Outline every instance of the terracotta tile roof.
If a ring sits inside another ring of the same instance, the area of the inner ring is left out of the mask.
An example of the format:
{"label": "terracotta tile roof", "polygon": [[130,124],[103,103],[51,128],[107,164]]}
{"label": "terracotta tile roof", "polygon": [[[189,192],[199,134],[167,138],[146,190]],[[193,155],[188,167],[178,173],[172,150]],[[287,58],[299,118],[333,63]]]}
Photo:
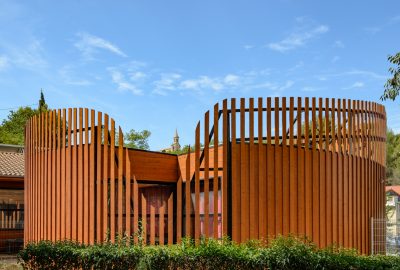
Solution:
{"label": "terracotta tile roof", "polygon": [[386,186],[385,189],[386,192],[391,191],[395,192],[396,194],[400,196],[400,185],[396,185],[398,186]]}
{"label": "terracotta tile roof", "polygon": [[24,154],[22,153],[4,152],[0,152],[0,176],[19,177],[24,177]]}

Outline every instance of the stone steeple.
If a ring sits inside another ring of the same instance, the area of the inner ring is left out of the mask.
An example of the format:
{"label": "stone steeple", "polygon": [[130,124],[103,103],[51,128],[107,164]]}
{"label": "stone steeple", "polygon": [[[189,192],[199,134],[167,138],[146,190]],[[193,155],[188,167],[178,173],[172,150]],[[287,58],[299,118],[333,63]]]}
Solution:
{"label": "stone steeple", "polygon": [[182,148],[181,147],[179,143],[179,136],[176,128],[175,133],[175,135],[173,139],[173,144],[171,146],[171,150],[174,151],[178,151]]}

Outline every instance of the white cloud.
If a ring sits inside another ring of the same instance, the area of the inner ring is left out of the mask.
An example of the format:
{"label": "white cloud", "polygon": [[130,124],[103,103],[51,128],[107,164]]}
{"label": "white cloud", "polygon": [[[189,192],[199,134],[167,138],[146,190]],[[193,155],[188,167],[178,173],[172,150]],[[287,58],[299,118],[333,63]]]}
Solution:
{"label": "white cloud", "polygon": [[354,83],[351,85],[351,86],[343,88],[344,90],[348,90],[357,88],[361,88],[365,86],[364,82],[358,81]]}
{"label": "white cloud", "polygon": [[177,86],[177,82],[181,79],[182,75],[175,73],[165,73],[161,74],[161,79],[158,80],[154,82],[155,87],[153,91],[153,93],[155,93],[161,95],[167,95],[167,92],[176,90]]}
{"label": "white cloud", "polygon": [[306,86],[302,88],[301,87],[301,91],[306,92],[314,92],[318,90],[317,88],[308,86]]}
{"label": "white cloud", "polygon": [[376,34],[382,30],[381,27],[373,26],[375,27],[365,27],[364,30],[365,31],[368,33],[373,35]]}
{"label": "white cloud", "polygon": [[219,91],[223,89],[225,87],[224,86],[220,79],[216,78],[212,78],[208,76],[200,76],[199,78],[195,79],[191,79],[182,81],[180,85],[181,88],[191,90],[200,91],[210,89],[215,91]]}
{"label": "white cloud", "polygon": [[225,76],[224,80],[223,80],[225,84],[230,85],[238,85],[240,80],[240,77],[236,75],[230,74],[229,74]]}
{"label": "white cloud", "polygon": [[255,46],[253,45],[244,45],[243,48],[247,50],[253,49]]}
{"label": "white cloud", "polygon": [[66,65],[60,69],[58,73],[59,73],[65,84],[81,86],[87,86],[92,84],[93,83],[86,79],[77,78],[74,73],[73,71],[73,67],[68,65]]}
{"label": "white cloud", "polygon": [[344,48],[345,47],[344,43],[340,40],[336,40],[334,43],[334,47],[339,48]]}
{"label": "white cloud", "polygon": [[20,46],[8,44],[1,44],[3,48],[7,53],[7,60],[2,64],[12,65],[20,68],[32,70],[36,71],[47,67],[48,64],[44,57],[45,51],[42,46],[41,42],[37,39],[33,39],[28,42],[26,46]]}
{"label": "white cloud", "polygon": [[86,33],[78,33],[77,35],[80,39],[74,45],[75,47],[81,51],[84,56],[88,59],[92,59],[94,54],[98,49],[102,49],[123,57],[127,57],[127,55],[119,48],[114,44],[102,38]]}
{"label": "white cloud", "polygon": [[298,32],[294,32],[284,39],[278,42],[272,43],[270,43],[267,45],[270,49],[275,50],[280,52],[284,52],[298,48],[307,44],[307,42],[320,35],[328,32],[329,31],[329,27],[325,25],[320,25],[308,31]]}
{"label": "white cloud", "polygon": [[135,85],[126,81],[123,74],[119,71],[114,68],[110,68],[108,69],[111,75],[112,81],[118,86],[118,90],[123,91],[129,91],[133,93],[135,95],[141,95],[143,94],[142,90],[138,89]]}
{"label": "white cloud", "polygon": [[137,72],[133,72],[130,76],[130,79],[133,81],[137,81],[145,78],[146,76],[147,78],[146,74],[140,71],[135,71]]}

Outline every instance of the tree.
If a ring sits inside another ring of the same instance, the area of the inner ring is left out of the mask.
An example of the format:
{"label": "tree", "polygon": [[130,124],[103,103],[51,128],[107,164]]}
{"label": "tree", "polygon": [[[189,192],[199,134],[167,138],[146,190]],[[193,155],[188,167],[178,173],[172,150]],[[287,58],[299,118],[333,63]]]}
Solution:
{"label": "tree", "polygon": [[381,100],[385,100],[389,99],[394,101],[399,94],[400,88],[400,52],[396,54],[391,56],[388,56],[388,61],[396,66],[394,67],[390,67],[389,70],[390,74],[391,73],[392,77],[388,79],[384,86],[385,88],[383,95],[381,96]]}
{"label": "tree", "polygon": [[125,133],[124,138],[124,144],[126,147],[138,149],[149,150],[148,139],[151,135],[151,132],[147,130],[140,131],[136,131],[132,128],[129,132]]}
{"label": "tree", "polygon": [[48,105],[46,103],[42,89],[41,90],[40,99],[38,105],[38,113],[46,112],[48,109]]}
{"label": "tree", "polygon": [[399,185],[400,183],[400,134],[394,134],[393,130],[388,130],[387,132],[386,151],[386,175],[387,185]]}
{"label": "tree", "polygon": [[41,93],[39,102],[38,109],[34,109],[28,106],[26,107],[20,107],[17,111],[11,110],[6,119],[3,120],[0,126],[0,143],[6,144],[10,144],[23,145],[24,143],[24,133],[25,125],[28,119],[35,115],[48,110],[48,105],[46,104],[43,92],[41,89]]}
{"label": "tree", "polygon": [[14,111],[12,109],[6,119],[4,119],[0,127],[0,143],[7,144],[24,145],[24,130],[26,122],[30,118],[38,113],[38,111],[29,107],[20,107],[18,110]]}

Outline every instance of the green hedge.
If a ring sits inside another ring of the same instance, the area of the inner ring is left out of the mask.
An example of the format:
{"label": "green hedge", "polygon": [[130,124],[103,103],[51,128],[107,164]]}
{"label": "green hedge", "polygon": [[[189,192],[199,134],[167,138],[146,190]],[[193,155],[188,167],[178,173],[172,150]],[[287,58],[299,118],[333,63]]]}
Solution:
{"label": "green hedge", "polygon": [[140,246],[130,245],[125,242],[117,244],[106,243],[91,246],[87,246],[71,242],[53,242],[44,241],[34,244],[29,244],[19,254],[19,261],[25,269],[70,269],[74,268],[89,269],[253,269],[293,269],[297,270],[308,269],[400,269],[400,257],[390,256],[360,256],[353,250],[349,250],[332,247],[325,249],[317,249],[314,244],[304,240],[292,237],[287,238],[279,237],[266,246],[258,242],[252,241],[242,245],[238,245],[226,239],[219,241],[210,239],[201,241],[199,245],[195,246],[191,240],[185,239],[182,244],[170,246]]}

